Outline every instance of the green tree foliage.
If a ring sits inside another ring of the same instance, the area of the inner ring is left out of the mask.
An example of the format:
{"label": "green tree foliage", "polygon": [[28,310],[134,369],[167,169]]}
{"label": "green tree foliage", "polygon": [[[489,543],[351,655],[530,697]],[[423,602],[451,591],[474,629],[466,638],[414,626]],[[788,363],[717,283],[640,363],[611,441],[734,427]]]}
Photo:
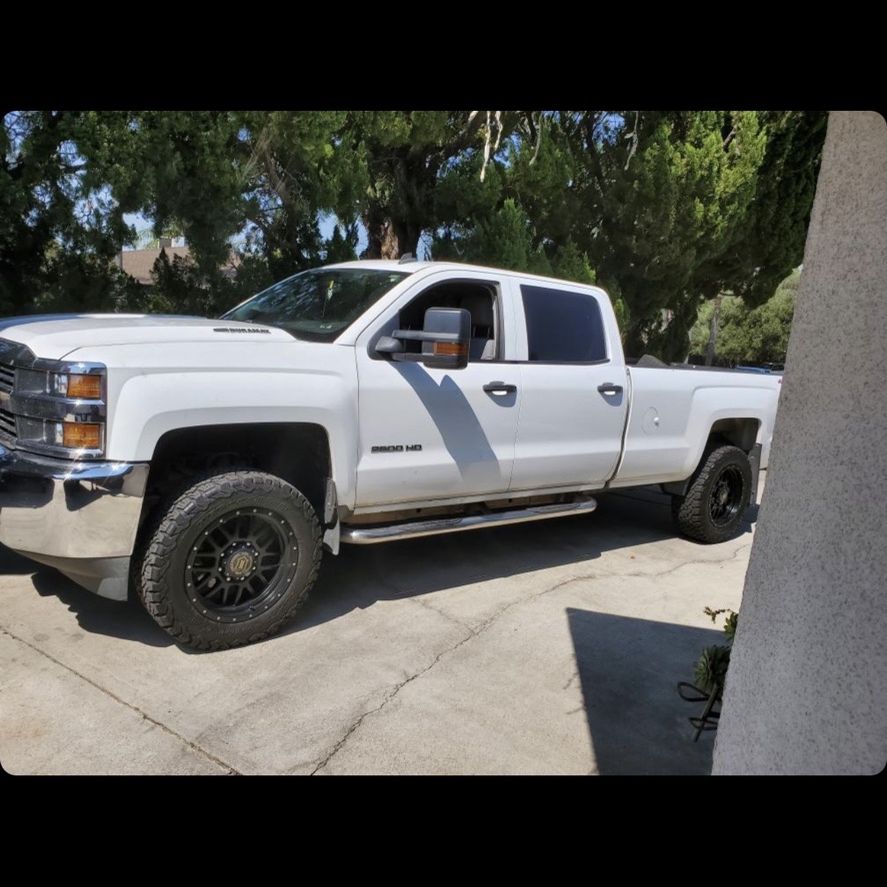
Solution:
{"label": "green tree foliage", "polygon": [[701,267],[697,275],[700,287],[705,283],[705,294],[729,290],[753,307],[770,298],[776,288],[801,261],[818,172],[818,161],[825,132],[826,118],[824,114],[788,112],[767,112],[760,115],[767,138],[765,153],[757,173],[754,198],[741,227],[735,230],[727,246],[713,265]]}
{"label": "green tree foliage", "polygon": [[155,237],[171,227],[184,234],[196,262],[210,272],[227,258],[227,240],[243,226],[245,216],[242,199],[243,168],[247,150],[238,137],[239,128],[237,115],[226,112],[151,112],[92,112],[82,115],[83,125],[76,147],[86,160],[89,175],[109,188],[120,213],[141,212],[153,220]]}
{"label": "green tree foliage", "polygon": [[[484,190],[488,162],[501,144],[526,125],[530,112],[399,111],[395,112],[350,112],[345,129],[345,140],[351,144],[362,161],[363,191],[358,201],[359,213],[368,235],[367,258],[396,258],[407,253],[416,253],[421,233],[452,221],[453,202],[462,203],[461,217],[468,207],[483,205],[478,199]],[[448,173],[466,167],[478,177],[458,175],[448,182],[468,187],[450,187],[439,201],[437,193]]]}
{"label": "green tree foliage", "polygon": [[119,209],[99,188],[99,183],[77,150],[90,126],[82,114],[48,110],[44,112],[14,112],[5,116],[0,132],[0,314],[7,315],[64,307],[67,311],[99,306],[112,310],[133,286],[110,262],[128,232]]}
{"label": "green tree foliage", "polygon": [[[648,350],[668,358],[684,357],[699,304],[719,292],[731,292],[755,306],[800,261],[826,116],[789,112],[480,111],[384,112],[15,112],[4,117],[0,140],[0,312],[11,313],[48,309],[115,309],[163,306],[165,310],[222,310],[264,284],[317,264],[356,258],[359,223],[368,233],[367,256],[397,257],[428,242],[434,258],[453,258],[602,284],[613,298],[630,354]],[[140,213],[152,221],[154,237],[181,232],[191,249],[193,262],[159,262],[150,296],[118,271],[113,255],[137,236],[123,221],[126,213]],[[242,260],[234,279],[221,274],[234,238]],[[332,235],[323,239],[320,218],[334,218]]]}
{"label": "green tree foliage", "polygon": [[689,332],[702,301],[728,288],[753,302],[800,261],[826,119],[822,114],[734,112],[691,112],[559,111],[543,116],[544,139],[511,138],[498,159],[498,175],[489,178],[481,205],[472,202],[470,162],[445,172],[438,193],[438,221],[446,219],[435,240],[434,255],[460,258],[578,279],[574,258],[579,255],[613,299],[629,353],[637,357],[646,350],[670,360],[683,359],[689,348]]}
{"label": "green tree foliage", "polygon": [[[699,301],[697,273],[737,237],[755,193],[756,174],[764,153],[767,138],[755,112],[640,113],[636,112],[561,112],[553,123],[563,134],[559,150],[572,155],[572,169],[566,190],[576,192],[577,241],[587,252],[602,284],[618,293],[632,316],[625,334],[628,351],[658,350],[665,357],[677,357],[684,344],[680,341],[695,316],[695,307],[683,303]],[[663,309],[673,311],[672,323],[663,328]]]}
{"label": "green tree foliage", "polygon": [[464,163],[451,167],[440,179],[436,200],[437,218],[441,225],[431,243],[434,258],[450,258],[558,277],[593,284],[597,277],[586,252],[580,249],[571,234],[573,226],[564,205],[564,196],[570,173],[563,157],[549,139],[541,140],[538,133],[536,143],[515,137],[505,142],[498,166],[488,171],[485,183],[479,183],[480,157],[476,154]]}
{"label": "green tree foliage", "polygon": [[541,273],[550,273],[550,267],[542,251],[534,246],[529,220],[524,210],[512,199],[508,197],[498,209],[485,215],[467,236],[457,233],[453,226],[437,240],[434,251],[435,257],[452,259],[497,267]]}
{"label": "green tree foliage", "polygon": [[[0,139],[0,314],[47,310],[141,310],[163,305],[165,310],[195,310],[200,304],[218,311],[248,294],[246,287],[269,282],[321,262],[355,257],[357,192],[362,167],[358,154],[339,149],[345,113],[123,112],[24,112],[5,115]],[[123,246],[136,243],[136,232],[124,223],[125,213],[141,213],[153,221],[153,237],[185,235],[193,261],[158,265],[154,290],[150,294],[116,268],[114,257]],[[245,257],[234,282],[219,271],[228,258],[231,237],[246,231]],[[353,216],[325,244],[318,230],[318,213],[343,209]]]}
{"label": "green tree foliage", "polygon": [[[715,355],[724,363],[781,363],[785,360],[800,272],[796,270],[780,284],[771,298],[754,308],[738,296],[726,296],[722,297]],[[714,303],[710,300],[702,306],[690,334],[691,352],[702,356],[708,341]]]}
{"label": "green tree foliage", "polygon": [[[633,315],[625,336],[628,350],[636,355],[646,349],[668,360],[683,359],[688,350],[688,335],[701,301],[727,289],[756,305],[801,261],[824,131],[825,115],[742,112],[697,112],[690,114],[664,114],[646,121],[628,116],[619,139],[626,141],[609,164],[600,163],[607,186],[598,236],[588,248],[601,282],[614,281]],[[636,132],[637,148],[630,157],[632,139],[622,135],[627,128]],[[672,312],[671,323],[662,324],[662,309]],[[596,153],[606,155],[612,150],[606,147]]]}
{"label": "green tree foliage", "polygon": [[[248,248],[263,256],[275,280],[325,262],[357,257],[354,250],[357,240],[356,221],[359,210],[359,199],[365,180],[363,160],[359,151],[353,150],[345,130],[349,117],[345,112],[253,112],[238,116],[238,136],[248,159],[242,169],[241,184],[245,218],[250,228]],[[329,243],[323,243],[318,226],[319,213],[333,213],[343,220],[342,226],[337,226]]]}

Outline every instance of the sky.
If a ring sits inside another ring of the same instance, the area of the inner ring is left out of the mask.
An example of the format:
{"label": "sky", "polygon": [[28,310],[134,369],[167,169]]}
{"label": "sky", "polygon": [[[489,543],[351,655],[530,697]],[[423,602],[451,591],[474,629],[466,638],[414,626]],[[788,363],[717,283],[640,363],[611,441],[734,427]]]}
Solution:
{"label": "sky", "polygon": [[[125,224],[135,227],[140,240],[144,237],[152,237],[151,229],[152,225],[151,220],[141,214],[133,213],[124,215]],[[318,219],[319,229],[322,237],[327,241],[331,236],[338,218],[333,214],[326,214],[320,213]],[[368,241],[366,229],[362,222],[358,220],[358,241],[356,251],[358,255],[367,247]],[[429,251],[423,239],[419,241],[417,258],[424,261],[430,257]],[[236,248],[242,246],[245,238],[245,230],[231,239],[232,245]],[[184,238],[173,239],[173,246],[185,245]]]}
{"label": "sky", "polygon": [[[124,223],[135,227],[140,239],[143,235],[150,237],[152,224],[150,219],[138,213],[124,214]],[[320,214],[318,220],[321,236],[325,239],[329,239],[337,222],[336,216],[332,214]],[[358,238],[357,251],[358,255],[366,248],[368,241],[366,229],[362,223],[358,220]],[[245,237],[245,230],[232,238],[232,244],[236,248],[242,245]],[[173,245],[180,245],[184,241],[175,240]],[[420,243],[420,253],[424,249]]]}

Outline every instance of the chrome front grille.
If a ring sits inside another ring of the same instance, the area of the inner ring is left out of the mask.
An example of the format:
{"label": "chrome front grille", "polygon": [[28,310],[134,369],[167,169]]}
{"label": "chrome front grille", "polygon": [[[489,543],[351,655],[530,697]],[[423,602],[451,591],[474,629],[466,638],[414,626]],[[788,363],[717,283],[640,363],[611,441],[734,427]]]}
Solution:
{"label": "chrome front grille", "polygon": [[15,362],[22,353],[24,346],[0,338],[0,442],[9,445],[15,445],[17,441],[17,434],[16,419],[10,408],[10,398],[13,393],[15,381]]}
{"label": "chrome front grille", "polygon": [[12,365],[7,363],[0,363],[0,391],[10,393],[12,392],[14,383],[14,369]]}
{"label": "chrome front grille", "polygon": [[17,437],[15,416],[7,409],[9,398],[13,390],[15,375],[14,366],[10,363],[0,361],[0,438],[7,443],[15,443]]}
{"label": "chrome front grille", "polygon": [[14,441],[16,438],[16,421],[14,415],[6,409],[0,408],[0,436],[5,437]]}

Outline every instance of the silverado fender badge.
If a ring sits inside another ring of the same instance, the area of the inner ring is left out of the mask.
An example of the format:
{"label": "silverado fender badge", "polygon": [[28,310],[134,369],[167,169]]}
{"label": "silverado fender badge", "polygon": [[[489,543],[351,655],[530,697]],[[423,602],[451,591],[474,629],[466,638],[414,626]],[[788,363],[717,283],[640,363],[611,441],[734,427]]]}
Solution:
{"label": "silverado fender badge", "polygon": [[407,445],[393,445],[371,446],[371,453],[377,453],[421,451],[423,446],[420,444],[409,444]]}

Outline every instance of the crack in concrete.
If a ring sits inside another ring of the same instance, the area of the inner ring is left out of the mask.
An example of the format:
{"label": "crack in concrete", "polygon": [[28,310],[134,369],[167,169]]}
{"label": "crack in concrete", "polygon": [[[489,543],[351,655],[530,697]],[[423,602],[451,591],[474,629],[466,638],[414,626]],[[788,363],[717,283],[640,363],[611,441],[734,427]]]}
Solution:
{"label": "crack in concrete", "polygon": [[[325,768],[347,743],[367,718],[382,711],[400,692],[404,687],[426,674],[445,656],[456,651],[468,642],[482,634],[512,608],[523,605],[578,581],[613,578],[618,576],[655,577],[667,575],[683,567],[698,564],[721,564],[736,560],[742,551],[751,547],[751,543],[737,549],[730,557],[717,560],[707,560],[687,561],[667,570],[650,573],[591,573],[568,577],[534,594],[512,601],[500,608],[475,628],[416,598],[409,598],[422,606],[448,619],[466,629],[470,633],[453,645],[440,652],[431,663],[392,687],[376,707],[364,712],[352,722],[332,748],[313,768],[310,775],[315,775]],[[568,687],[578,676],[577,672],[563,689]]]}
{"label": "crack in concrete", "polygon": [[740,554],[744,551],[751,548],[751,542],[746,545],[740,546],[733,554],[728,557],[720,559],[704,559],[688,561],[684,561],[677,565],[668,569],[659,571],[647,572],[640,571],[627,573],[623,572],[612,574],[613,576],[638,578],[647,577],[660,577],[669,575],[688,566],[713,565],[721,565],[737,560]]}
{"label": "crack in concrete", "polygon": [[579,677],[579,671],[574,671],[574,672],[566,683],[563,685],[562,690],[565,691],[569,689],[576,681]]}
{"label": "crack in concrete", "polygon": [[482,634],[506,612],[514,607],[534,600],[558,589],[564,585],[585,578],[596,578],[594,573],[586,576],[572,577],[534,594],[508,603],[490,616],[476,629],[460,623],[469,633],[453,645],[440,652],[430,664],[394,686],[385,696],[378,706],[361,714],[348,728],[340,739],[323,759],[315,766],[310,775],[315,775],[327,766],[334,756],[340,751],[368,717],[381,711],[396,697],[403,688],[428,672],[445,656],[456,651],[469,641]]}
{"label": "crack in concrete", "polygon": [[469,631],[473,630],[471,625],[448,613],[435,607],[418,596],[408,598],[411,601],[461,627]]}
{"label": "crack in concrete", "polygon": [[400,682],[387,692],[381,703],[375,708],[362,713],[349,727],[341,738],[324,758],[315,766],[310,775],[314,775],[327,766],[330,761],[342,748],[361,725],[366,718],[380,711],[391,702],[403,687],[420,677],[436,665],[444,655],[457,649],[476,635],[469,629],[469,634],[454,645],[440,652],[429,665]]}
{"label": "crack in concrete", "polygon": [[20,643],[64,669],[125,707],[136,713],[146,721],[154,725],[164,732],[176,738],[197,753],[208,759],[227,772],[227,775],[242,775],[235,768],[205,749],[149,715],[136,706],[119,697],[95,681],[26,640],[18,636],[1,625],[0,632],[5,635]]}

